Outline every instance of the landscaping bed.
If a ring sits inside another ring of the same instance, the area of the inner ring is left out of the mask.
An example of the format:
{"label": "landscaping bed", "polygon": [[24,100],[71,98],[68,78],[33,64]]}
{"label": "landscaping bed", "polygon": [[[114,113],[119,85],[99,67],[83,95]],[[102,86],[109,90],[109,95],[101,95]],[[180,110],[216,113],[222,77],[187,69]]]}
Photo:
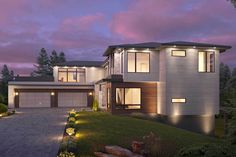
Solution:
{"label": "landscaping bed", "polygon": [[15,110],[9,111],[8,110],[7,106],[1,103],[0,104],[0,119],[4,117],[5,117],[15,114]]}
{"label": "landscaping bed", "polygon": [[[199,146],[203,145],[207,143],[219,143],[222,141],[219,139],[203,135],[180,129],[163,124],[157,122],[139,119],[125,116],[121,116],[111,115],[110,113],[102,112],[71,112],[68,121],[65,132],[62,144],[59,152],[65,151],[72,152],[77,156],[94,156],[94,152],[99,151],[103,151],[106,145],[117,145],[131,150],[131,145],[134,140],[142,141],[144,136],[150,135],[150,133],[163,140],[167,147],[168,147],[170,143],[176,148],[175,150],[176,152],[182,148],[186,146]],[[68,128],[74,128],[70,137],[68,134]]]}

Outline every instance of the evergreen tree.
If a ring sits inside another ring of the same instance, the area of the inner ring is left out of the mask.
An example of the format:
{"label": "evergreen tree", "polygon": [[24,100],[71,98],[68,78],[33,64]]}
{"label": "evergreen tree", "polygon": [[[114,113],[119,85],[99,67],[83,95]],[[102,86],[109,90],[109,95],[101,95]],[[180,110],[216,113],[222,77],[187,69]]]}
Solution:
{"label": "evergreen tree", "polygon": [[4,65],[2,71],[1,70],[2,77],[2,81],[0,86],[1,86],[0,90],[1,96],[2,94],[4,98],[4,101],[7,101],[3,103],[7,104],[8,90],[8,81],[9,81],[13,80],[14,76],[14,72],[11,70],[10,72],[9,70],[7,66],[8,65]]}
{"label": "evergreen tree", "polygon": [[231,76],[231,72],[229,67],[228,66],[228,65],[221,63],[220,64],[220,91],[222,92],[226,86],[227,82],[230,80]]}
{"label": "evergreen tree", "polygon": [[40,52],[38,57],[37,58],[37,65],[35,65],[36,69],[33,73],[33,76],[49,76],[51,75],[50,70],[50,61],[47,53],[45,49],[43,47]]}
{"label": "evergreen tree", "polygon": [[59,57],[59,63],[67,62],[66,61],[66,60],[64,52],[60,52]]}
{"label": "evergreen tree", "polygon": [[236,67],[235,67],[232,72],[232,77],[235,77],[236,79]]}
{"label": "evergreen tree", "polygon": [[59,57],[56,51],[54,50],[53,50],[50,56],[50,64],[52,67],[56,65],[58,62],[59,64]]}

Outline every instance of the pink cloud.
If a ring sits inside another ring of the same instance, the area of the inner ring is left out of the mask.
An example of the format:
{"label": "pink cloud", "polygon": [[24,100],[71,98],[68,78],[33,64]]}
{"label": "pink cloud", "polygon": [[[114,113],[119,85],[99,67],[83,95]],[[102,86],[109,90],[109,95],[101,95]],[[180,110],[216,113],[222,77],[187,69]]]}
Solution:
{"label": "pink cloud", "polygon": [[[128,10],[115,14],[110,24],[112,32],[116,35],[118,35],[128,40],[133,41],[161,40],[186,39],[193,39],[199,35],[203,34],[216,33],[223,27],[227,24],[233,20],[227,21],[224,16],[226,16],[229,18],[233,17],[235,11],[233,7],[229,9],[227,1],[218,1],[214,2],[214,6],[211,1],[197,1],[194,3],[188,3],[183,0],[174,0],[170,2],[165,0],[158,0],[160,1],[152,0],[145,1],[141,0],[136,0],[133,5],[132,4]],[[233,25],[236,25],[235,21]]]}

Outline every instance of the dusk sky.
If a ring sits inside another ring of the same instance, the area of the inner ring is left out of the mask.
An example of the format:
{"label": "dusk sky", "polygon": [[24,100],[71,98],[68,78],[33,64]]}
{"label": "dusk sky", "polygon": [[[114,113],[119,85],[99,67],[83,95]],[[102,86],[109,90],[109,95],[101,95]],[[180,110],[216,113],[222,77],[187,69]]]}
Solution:
{"label": "dusk sky", "polygon": [[128,43],[177,41],[182,40],[187,41],[206,42],[210,43],[232,45],[232,49],[221,55],[221,60],[232,67],[236,67],[236,10],[230,2],[226,0],[0,0],[0,68],[5,63],[18,74],[27,75],[32,71],[39,51],[43,46],[49,53],[54,49],[59,52],[64,51],[68,60],[103,60],[102,54],[109,45],[114,44]]}

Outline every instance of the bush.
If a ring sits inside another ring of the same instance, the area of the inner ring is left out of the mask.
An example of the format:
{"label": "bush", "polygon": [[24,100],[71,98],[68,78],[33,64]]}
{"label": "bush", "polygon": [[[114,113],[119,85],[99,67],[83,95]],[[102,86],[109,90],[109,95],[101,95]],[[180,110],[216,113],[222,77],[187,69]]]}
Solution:
{"label": "bush", "polygon": [[3,113],[7,112],[8,109],[7,106],[1,103],[0,104],[0,114]]}
{"label": "bush", "polygon": [[75,157],[74,153],[65,151],[63,152],[62,152],[56,157]]}
{"label": "bush", "polygon": [[176,153],[176,146],[174,142],[173,141],[169,141],[163,140],[158,136],[151,132],[149,135],[143,137],[144,149],[144,153],[143,151],[144,156],[153,157],[155,156],[160,157],[158,156],[165,157],[173,157]]}
{"label": "bush", "polygon": [[99,106],[98,102],[94,97],[94,100],[92,106],[92,110],[94,111],[98,111],[98,106]]}
{"label": "bush", "polygon": [[1,93],[0,95],[0,103],[4,103],[5,101],[4,97]]}
{"label": "bush", "polygon": [[177,157],[231,157],[236,155],[235,149],[230,146],[229,144],[223,143],[221,144],[209,144],[201,146],[195,147],[184,148],[180,150],[176,156]]}

